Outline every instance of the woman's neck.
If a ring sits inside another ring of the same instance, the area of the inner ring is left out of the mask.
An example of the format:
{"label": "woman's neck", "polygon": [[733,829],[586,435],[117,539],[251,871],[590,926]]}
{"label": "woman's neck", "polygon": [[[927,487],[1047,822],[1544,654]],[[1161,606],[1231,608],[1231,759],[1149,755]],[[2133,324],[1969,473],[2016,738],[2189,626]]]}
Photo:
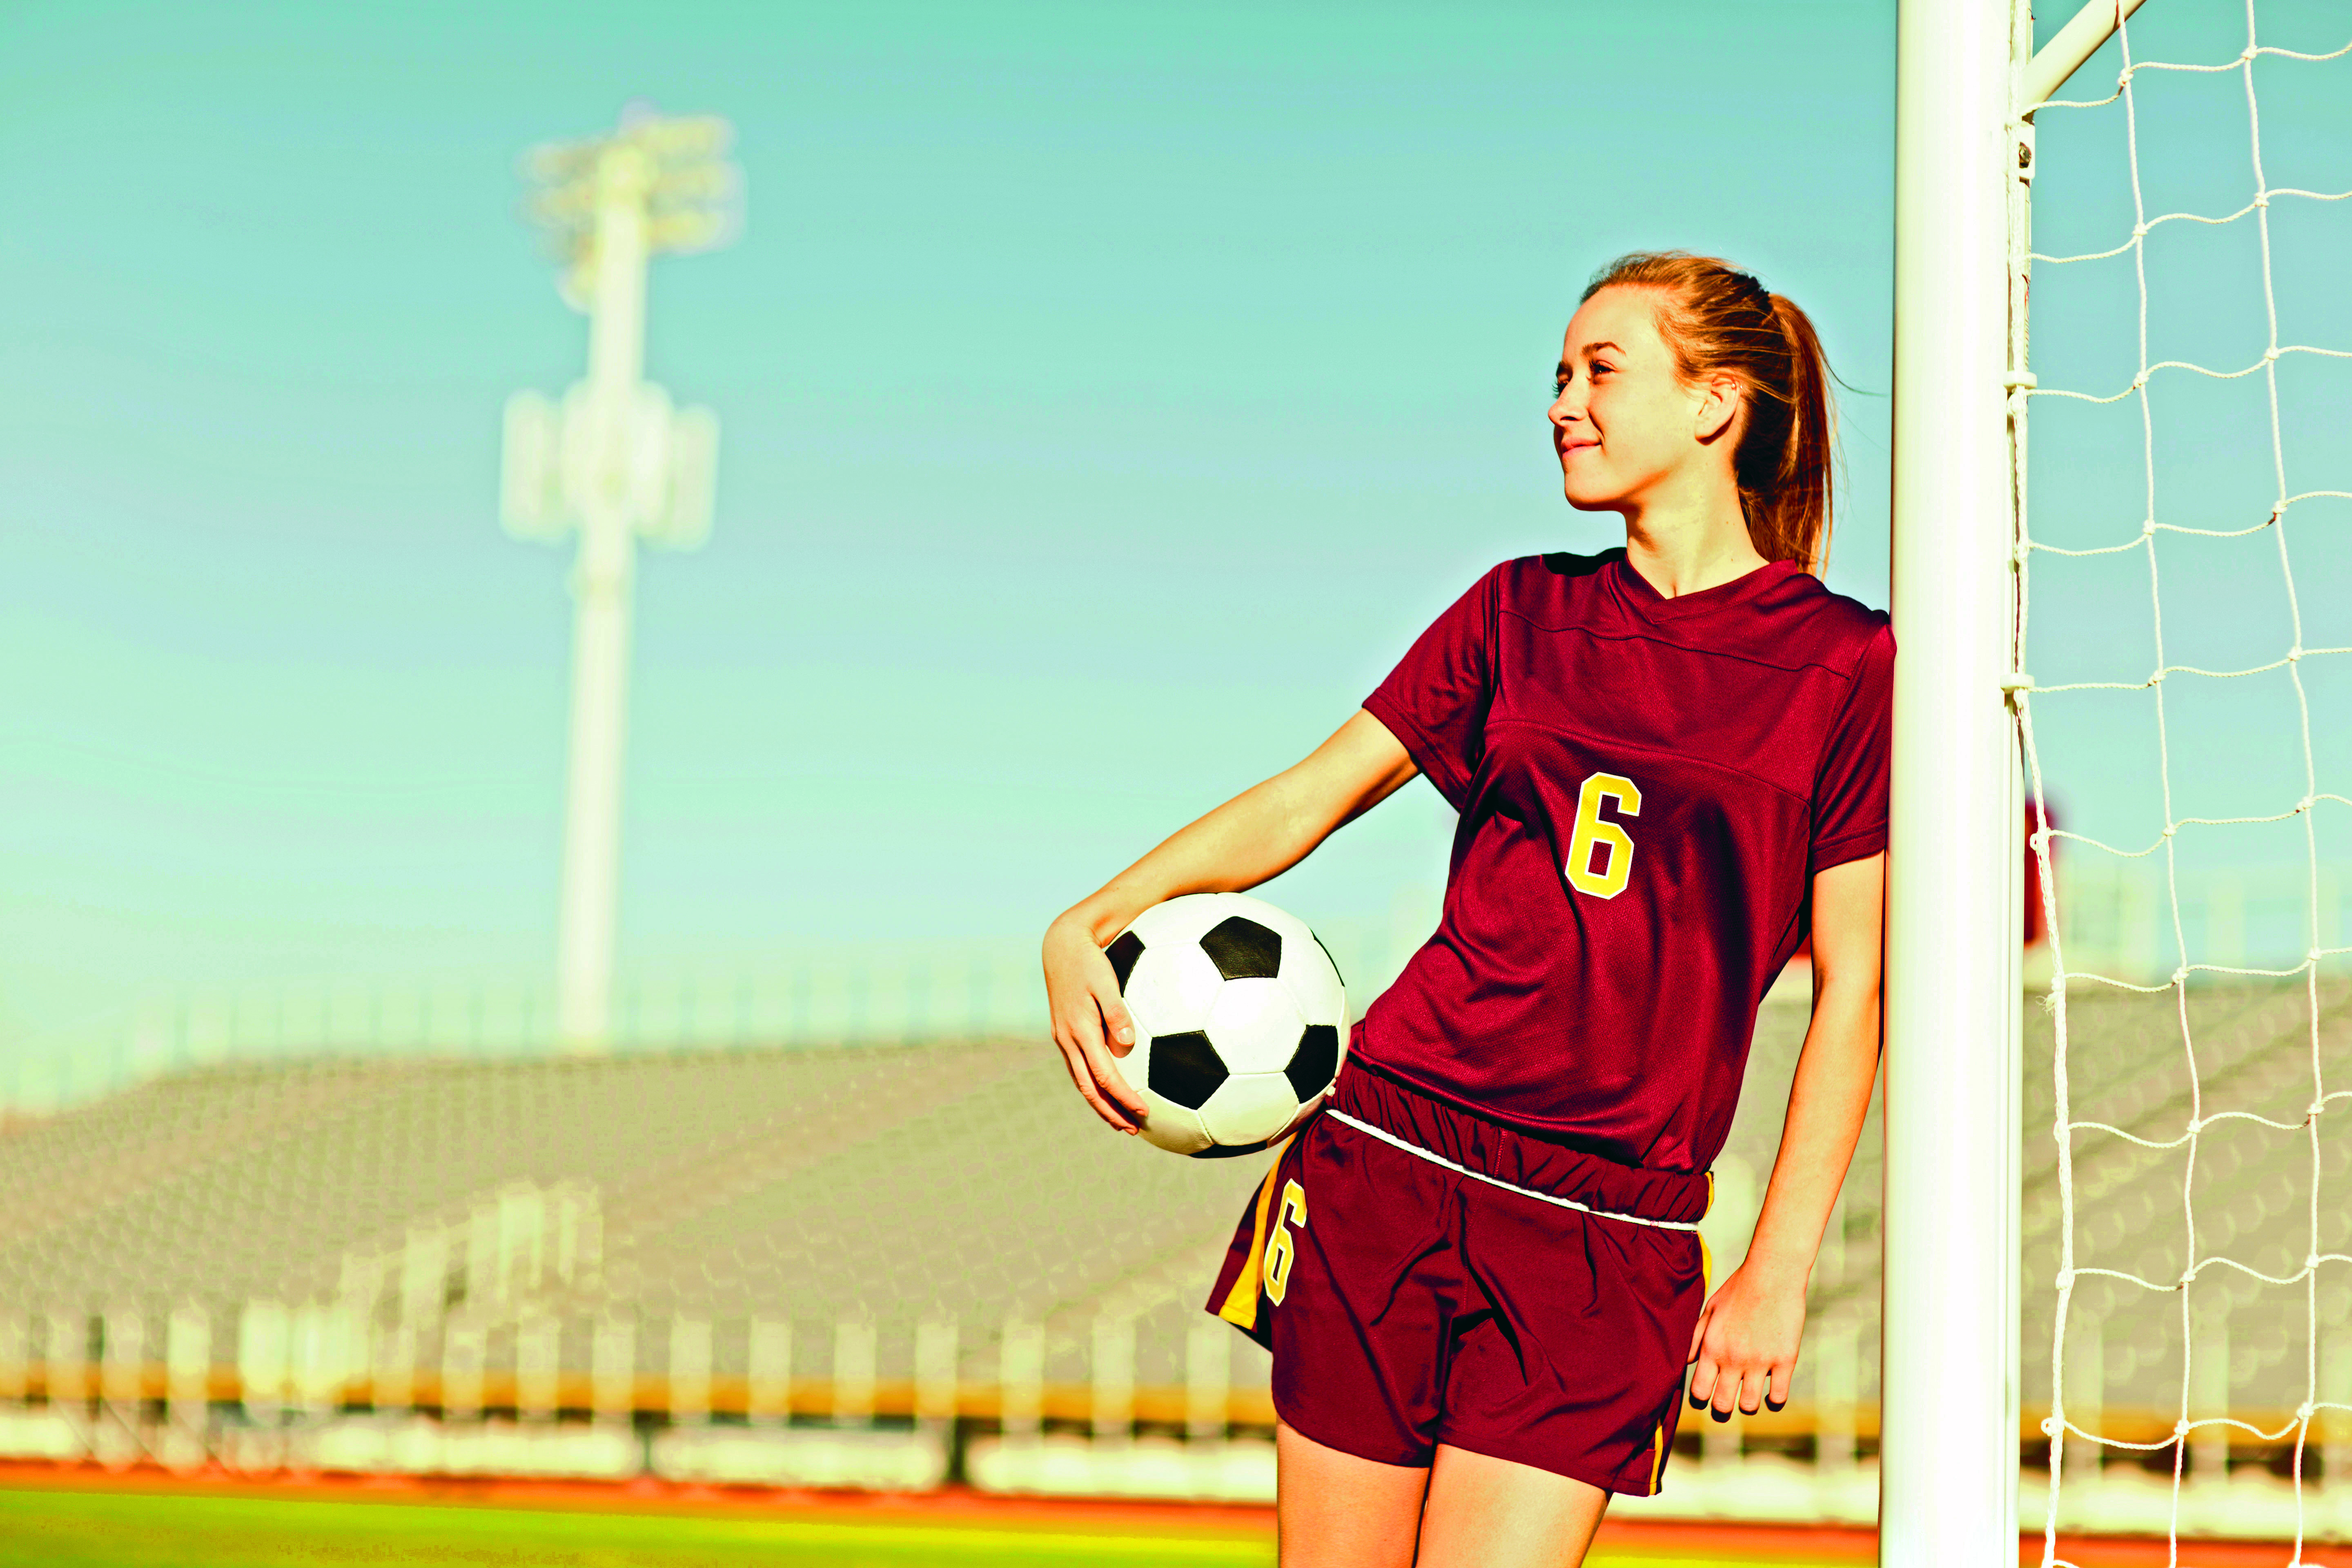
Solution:
{"label": "woman's neck", "polygon": [[1711,496],[1685,504],[1654,504],[1625,511],[1627,563],[1663,597],[1675,598],[1733,581],[1767,563],[1755,549],[1735,492],[1727,497]]}

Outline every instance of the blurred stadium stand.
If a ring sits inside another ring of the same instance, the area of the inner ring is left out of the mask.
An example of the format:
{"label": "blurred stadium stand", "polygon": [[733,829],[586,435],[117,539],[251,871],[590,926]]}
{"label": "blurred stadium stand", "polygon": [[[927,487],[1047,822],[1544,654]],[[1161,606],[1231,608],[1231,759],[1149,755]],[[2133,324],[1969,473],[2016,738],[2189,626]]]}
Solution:
{"label": "blurred stadium stand", "polygon": [[[1041,1043],[990,1038],[643,1051],[594,1058],[309,1058],[188,1067],[0,1131],[0,1454],[107,1464],[593,1476],[921,1489],[954,1478],[993,1489],[1239,1498],[1271,1494],[1265,1356],[1197,1307],[1262,1160],[1181,1161],[1097,1130]],[[2319,989],[2317,1040],[2305,987],[2256,981],[2191,988],[2186,1004],[2204,1093],[2196,1207],[2200,1247],[2286,1278],[2312,1253],[2352,1253],[2344,1137],[2213,1117],[2242,1109],[2294,1124],[2312,1099],[2314,1059],[2352,1053],[2352,986],[2332,979]],[[1629,1514],[1867,1521],[1874,1515],[1879,1135],[1874,1117],[1815,1274],[1807,1348],[1790,1407],[1725,1425],[1689,1419],[1664,1497],[1619,1504]],[[2115,1448],[2091,1478],[2087,1446],[2069,1451],[2068,1527],[2147,1528],[2168,1510],[2184,1332],[2179,1296],[2085,1276],[2069,1330],[2100,1370],[2068,1394],[2077,1422],[2150,1447],[2147,1466]],[[2227,1269],[2229,1312],[2191,1322],[2202,1378],[2188,1413],[2291,1430],[2309,1386],[2336,1401],[2352,1393],[2352,1278],[2330,1265],[2314,1290]],[[2191,1114],[2177,995],[2077,987],[2073,1011],[2074,1113],[2158,1143],[2177,1140]],[[2078,1134],[2079,1265],[2177,1279],[2186,1257],[2182,1151]],[[2028,1007],[2024,1493],[2038,1507],[2057,1217],[2046,1014]],[[1707,1232],[1720,1272],[1738,1262],[1769,1165],[1806,1014],[1798,970],[1767,1005]],[[2293,1526],[2294,1442],[2243,1432],[2191,1444],[2185,1517],[2256,1532]],[[2301,1456],[2306,1531],[2352,1531],[2352,1433],[2316,1421]]]}
{"label": "blurred stadium stand", "polygon": [[[554,1001],[545,973],[530,970],[197,988],[138,996],[118,1012],[37,1037],[0,1033],[0,1114],[49,1114],[163,1073],[235,1061],[281,1061],[323,1055],[513,1057],[554,1049]],[[619,977],[612,1047],[621,1053],[754,1045],[925,1042],[1014,1037],[1029,1032],[1044,1010],[1034,938],[819,946],[761,954],[756,961],[639,962]],[[2086,857],[2068,866],[2064,940],[2074,970],[2160,983],[2178,963],[2166,892],[2154,864]],[[2304,869],[2191,871],[2179,873],[2184,933],[2201,963],[2284,967],[2302,960],[2312,891]],[[1315,928],[1348,978],[1355,1009],[1382,990],[1436,921],[1437,889],[1408,886],[1383,917],[1318,918]],[[2321,866],[2318,886],[2319,947],[2340,946],[2352,868]]]}

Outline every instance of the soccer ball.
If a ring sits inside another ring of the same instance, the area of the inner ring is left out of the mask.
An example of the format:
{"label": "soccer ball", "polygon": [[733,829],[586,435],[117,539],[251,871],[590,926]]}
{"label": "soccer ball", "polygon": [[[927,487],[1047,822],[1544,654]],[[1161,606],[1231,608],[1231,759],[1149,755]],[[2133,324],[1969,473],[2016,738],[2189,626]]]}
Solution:
{"label": "soccer ball", "polygon": [[1265,902],[1237,893],[1178,896],[1147,910],[1106,948],[1137,1030],[1138,1043],[1120,1062],[1120,1072],[1148,1102],[1142,1137],[1172,1152],[1208,1157],[1243,1154],[1265,1148],[1302,1122],[1331,1087],[1346,1053],[1347,1013],[1343,982],[1327,951],[1305,922]]}

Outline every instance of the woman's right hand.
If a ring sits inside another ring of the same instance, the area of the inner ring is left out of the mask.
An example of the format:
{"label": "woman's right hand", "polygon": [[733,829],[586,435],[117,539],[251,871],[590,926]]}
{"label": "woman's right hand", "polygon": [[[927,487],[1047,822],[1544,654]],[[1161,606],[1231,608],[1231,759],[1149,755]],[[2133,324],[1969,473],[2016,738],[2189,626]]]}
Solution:
{"label": "woman's right hand", "polygon": [[1147,1104],[1119,1072],[1116,1059],[1132,1050],[1136,1028],[1120,995],[1117,976],[1103,951],[1082,921],[1066,913],[1050,927],[1044,942],[1043,961],[1054,1037],[1076,1089],[1099,1117],[1112,1128],[1133,1135],[1147,1115]]}

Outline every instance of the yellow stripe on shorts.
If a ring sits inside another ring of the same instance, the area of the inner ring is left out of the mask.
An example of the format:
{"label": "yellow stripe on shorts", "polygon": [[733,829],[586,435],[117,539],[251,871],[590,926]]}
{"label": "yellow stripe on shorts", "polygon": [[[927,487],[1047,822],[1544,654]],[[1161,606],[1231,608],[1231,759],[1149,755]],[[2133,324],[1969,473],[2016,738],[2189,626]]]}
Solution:
{"label": "yellow stripe on shorts", "polygon": [[1245,1331],[1255,1330],[1257,1301],[1272,1201],[1276,1180],[1288,1140],[1275,1149],[1275,1155],[1256,1198],[1250,1251],[1216,1315]]}

